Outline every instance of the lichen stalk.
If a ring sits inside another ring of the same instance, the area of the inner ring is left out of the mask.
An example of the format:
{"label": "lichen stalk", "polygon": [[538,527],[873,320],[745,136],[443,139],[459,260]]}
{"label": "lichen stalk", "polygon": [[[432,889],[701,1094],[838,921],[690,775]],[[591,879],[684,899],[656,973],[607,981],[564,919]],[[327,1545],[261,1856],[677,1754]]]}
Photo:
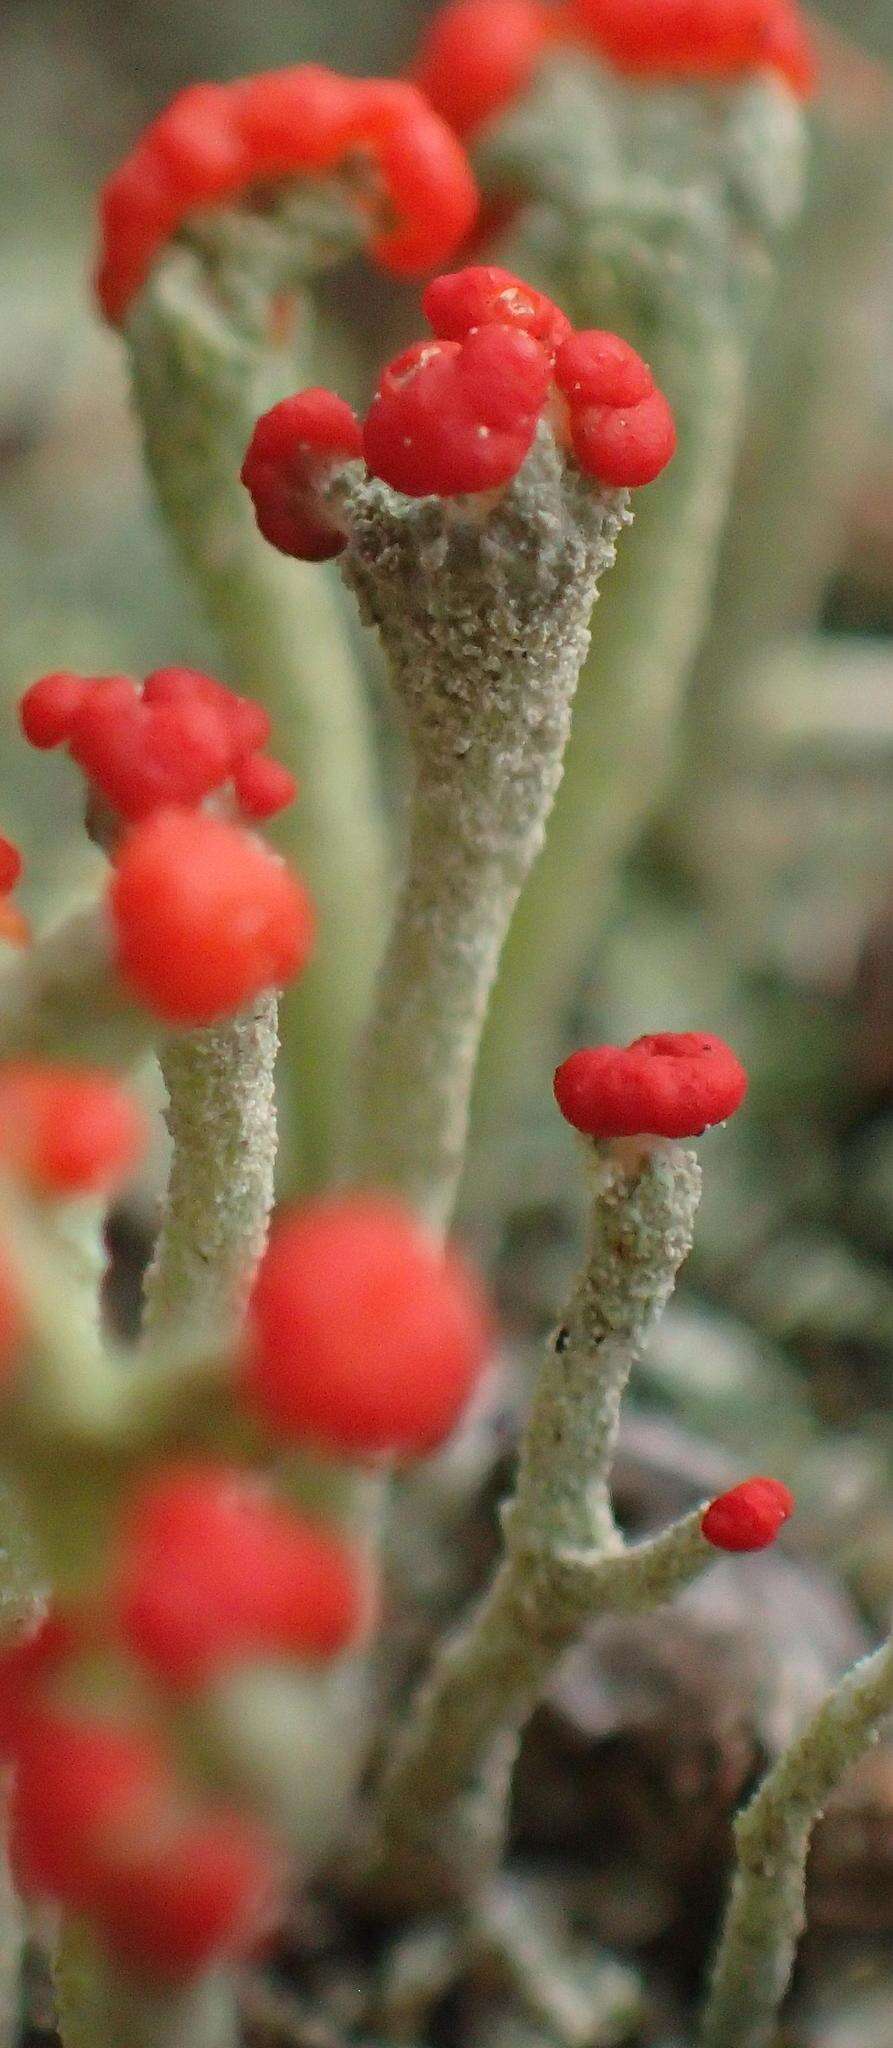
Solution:
{"label": "lichen stalk", "polygon": [[234,1019],[169,1042],[159,1056],[168,1096],[167,1118],[173,1149],[163,1219],[153,1260],[146,1278],[144,1329],[150,1340],[239,1316],[265,1242],[273,1200],[276,1147],[274,1072],[278,1044],[276,996],[267,991]]}
{"label": "lichen stalk", "polygon": [[690,1246],[701,1175],[694,1155],[676,1146],[659,1146],[636,1161],[601,1152],[594,1153],[595,1186],[587,1259],[556,1338],[545,1356],[523,1439],[516,1493],[504,1516],[505,1553],[495,1579],[470,1621],[442,1650],[415,1701],[382,1780],[377,1807],[373,1884],[380,1897],[402,1904],[479,1888],[501,1849],[510,1771],[521,1730],[559,1658],[594,1616],[614,1606],[615,1573],[619,1607],[660,1601],[699,1570],[711,1554],[692,1518],[642,1551],[625,1553],[612,1514],[608,1486],[623,1390],[651,1327],[665,1305]]}
{"label": "lichen stalk", "polygon": [[235,1983],[225,1970],[212,1972],[174,1990],[142,1983],[121,1972],[99,1950],[82,1924],[70,1921],[63,1929],[54,1969],[60,2028],[65,2048],[237,2048],[239,2033]]}
{"label": "lichen stalk", "polygon": [[614,562],[614,542],[627,514],[625,493],[597,490],[566,465],[545,427],[533,452],[499,502],[405,500],[374,480],[355,483],[348,492],[350,539],[341,564],[368,621],[379,628],[409,743],[413,773],[406,868],[365,1047],[352,1162],[357,1175],[398,1191],[437,1230],[449,1220],[463,1161],[471,1084],[486,1008],[505,934],[524,879],[538,853],[561,773],[575,687],[589,639],[589,619],[600,574]]}
{"label": "lichen stalk", "polygon": [[774,2037],[776,2016],[791,1975],[797,1942],[803,1929],[806,1860],[813,1829],[829,1797],[844,1775],[877,1738],[883,1720],[893,1712],[893,1640],[853,1668],[816,1712],[765,1780],[735,1824],[736,1872],[699,2037],[700,2048],[765,2048]]}
{"label": "lichen stalk", "polygon": [[[382,945],[386,860],[369,716],[339,609],[337,587],[320,568],[283,560],[259,538],[238,472],[258,413],[294,386],[300,371],[291,353],[272,344],[272,304],[283,261],[279,242],[268,252],[259,222],[213,265],[199,248],[174,247],[165,255],[129,320],[127,338],[149,473],[168,529],[224,644],[230,678],[265,706],[274,722],[277,752],[298,777],[301,796],[275,828],[276,843],[308,881],[319,915],[319,940],[313,964],[283,1004],[281,1020],[286,1081],[294,1075],[294,1110],[302,1175],[308,1185],[327,1179],[340,1146],[345,1086]],[[298,314],[303,345],[311,311],[303,293]]]}

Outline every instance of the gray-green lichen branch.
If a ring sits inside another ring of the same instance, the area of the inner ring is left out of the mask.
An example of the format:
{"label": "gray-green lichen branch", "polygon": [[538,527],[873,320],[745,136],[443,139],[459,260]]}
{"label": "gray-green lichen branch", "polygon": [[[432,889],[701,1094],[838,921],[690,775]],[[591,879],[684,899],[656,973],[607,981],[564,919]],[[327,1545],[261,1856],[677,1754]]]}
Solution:
{"label": "gray-green lichen branch", "polygon": [[627,1551],[613,1520],[608,1485],[623,1392],[632,1366],[672,1290],[678,1269],[690,1248],[701,1175],[693,1153],[663,1144],[635,1159],[597,1150],[592,1157],[595,1183],[587,1259],[560,1330],[546,1354],[523,1439],[515,1496],[505,1513],[505,1555],[495,1579],[470,1621],[437,1656],[383,1774],[376,1809],[371,1881],[380,1898],[397,1903],[480,1891],[501,1849],[510,1771],[521,1730],[559,1657],[598,1613],[658,1603],[699,1573],[711,1556],[696,1513],[652,1542]]}
{"label": "gray-green lichen branch", "polygon": [[[338,1149],[346,1082],[382,943],[386,857],[368,712],[348,641],[337,590],[325,569],[284,560],[260,539],[238,475],[257,416],[309,375],[313,317],[307,285],[316,272],[357,244],[358,227],[342,198],[320,191],[286,199],[270,218],[222,213],[165,252],[127,322],[127,342],[148,468],[166,525],[223,641],[231,679],[268,709],[276,729],[277,751],[299,778],[300,796],[274,830],[277,843],[306,878],[320,916],[316,959],[284,1002],[281,1016],[286,1084],[296,1070],[294,1114],[306,1180],[325,1179]],[[292,301],[298,345],[276,338],[276,311],[284,292]]]}
{"label": "gray-green lichen branch", "polygon": [[502,945],[523,882],[540,849],[561,772],[576,682],[589,640],[589,621],[599,577],[613,562],[617,535],[628,516],[626,493],[597,489],[567,464],[544,426],[530,456],[498,501],[405,499],[375,480],[356,479],[345,490],[345,519],[351,536],[340,563],[368,621],[379,629],[409,743],[413,778],[405,874],[366,1043],[352,1165],[360,1175],[396,1189],[438,1230],[449,1220],[464,1155],[470,1090],[481,1031]]}
{"label": "gray-green lichen branch", "polygon": [[192,1328],[234,1327],[265,1243],[273,1200],[276,1147],[274,1072],[278,1044],[276,996],[267,991],[235,1018],[172,1041],[161,1051],[160,1062],[168,1096],[167,1120],[173,1147],[162,1225],[145,1289],[145,1331],[151,1341]]}
{"label": "gray-green lichen branch", "polygon": [[778,2011],[791,1975],[797,1942],[803,1929],[806,1860],[813,1829],[832,1791],[877,1737],[883,1720],[893,1712],[893,1639],[857,1665],[826,1700],[777,1763],[735,1825],[736,1873],[700,2033],[700,2048],[769,2048]]}

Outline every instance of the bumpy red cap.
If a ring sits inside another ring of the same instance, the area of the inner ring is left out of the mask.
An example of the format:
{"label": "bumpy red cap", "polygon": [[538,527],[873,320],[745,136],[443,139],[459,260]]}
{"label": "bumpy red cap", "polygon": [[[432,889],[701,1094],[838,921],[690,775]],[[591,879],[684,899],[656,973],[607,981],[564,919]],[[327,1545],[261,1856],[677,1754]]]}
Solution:
{"label": "bumpy red cap", "polygon": [[550,10],[535,0],[455,0],[438,12],[424,33],[413,68],[414,80],[442,116],[462,136],[470,135],[481,123],[513,102],[530,84],[551,31]]}
{"label": "bumpy red cap", "polygon": [[12,1852],[17,1881],[26,1895],[50,1898],[91,1920],[114,1955],[133,1970],[176,1983],[217,1959],[246,1952],[270,1926],[277,1860],[265,1835],[230,1812],[197,1813],[183,1805],[159,1750],[147,1735],[60,1713],[34,1715],[17,1746],[17,1767],[12,1806]]}
{"label": "bumpy red cap", "polygon": [[191,1690],[241,1659],[271,1655],[297,1659],[331,1658],[358,1638],[367,1604],[359,1563],[336,1535],[267,1499],[258,1482],[224,1466],[173,1466],[150,1480],[130,1506],[122,1544],[116,1603],[123,1635],[132,1651],[172,1688]]}
{"label": "bumpy red cap", "polygon": [[752,1477],[714,1500],[703,1515],[701,1526],[703,1535],[713,1547],[731,1552],[757,1551],[771,1545],[795,1506],[793,1495],[783,1483],[768,1477]]}
{"label": "bumpy red cap", "polygon": [[446,259],[469,231],[477,210],[477,192],[464,152],[452,133],[412,85],[384,80],[354,80],[310,64],[223,85],[196,85],[183,90],[147,129],[133,151],[105,185],[100,199],[101,249],[96,289],[103,312],[113,324],[120,324],[147,279],[160,249],[196,210],[239,201],[257,187],[335,171],[343,161],[370,160],[370,195],[359,202],[375,219],[383,211],[397,217],[372,229],[371,250],[378,263],[400,275],[423,271]]}
{"label": "bumpy red cap", "polygon": [[38,1193],[64,1196],[111,1191],[130,1173],[141,1155],[146,1138],[145,1120],[136,1102],[111,1076],[89,1069],[69,1069],[32,1062],[15,1062],[0,1067],[0,1162],[26,1178]]}
{"label": "bumpy red cap", "polygon": [[257,421],[241,470],[241,479],[251,496],[260,533],[282,553],[312,562],[329,559],[341,551],[347,538],[333,507],[327,504],[323,495],[326,482],[347,462],[363,457],[363,441],[358,419],[346,402],[325,389],[310,388],[278,403]]}
{"label": "bumpy red cap", "polygon": [[566,1120],[583,1133],[602,1140],[649,1134],[675,1139],[694,1137],[733,1114],[744,1098],[748,1080],[744,1069],[730,1048],[719,1038],[699,1033],[666,1033],[644,1036],[623,1049],[608,1045],[577,1050],[557,1070],[554,1081],[555,1098]]}
{"label": "bumpy red cap", "polygon": [[[244,763],[269,736],[269,718],[260,706],[234,693],[213,678],[191,669],[167,668],[149,674],[141,692],[125,675],[96,678],[51,675],[32,685],[20,704],[22,725],[28,739],[43,749],[67,743],[71,754],[101,797],[122,818],[133,823],[165,805],[197,805],[226,783],[239,777]],[[294,795],[294,785],[286,770],[270,763],[279,773],[266,784],[264,815],[271,815]]]}
{"label": "bumpy red cap", "polygon": [[426,287],[422,300],[423,311],[435,335],[445,339],[463,341],[476,327],[493,324],[523,331],[540,343],[552,360],[572,335],[571,323],[561,309],[546,296],[498,266],[475,265],[437,277]]}
{"label": "bumpy red cap", "polygon": [[133,829],[123,844],[109,894],[117,969],[138,998],[167,1023],[184,1026],[206,1024],[235,1011],[263,990],[282,987],[303,968],[311,948],[315,921],[305,890],[278,857],[249,832],[205,813],[172,809],[157,812]]}
{"label": "bumpy red cap", "polygon": [[777,72],[800,98],[809,96],[815,84],[816,63],[805,20],[794,0],[571,0],[566,10],[567,26],[623,71],[638,77],[724,78],[763,68]]}
{"label": "bumpy red cap", "polygon": [[244,1396],[277,1435],[289,1442],[311,1441],[351,1456],[380,1453],[414,1456],[431,1450],[450,1433],[484,1362],[490,1337],[490,1322],[476,1281],[452,1253],[443,1253],[406,1210],[389,1198],[354,1194],[293,1210],[276,1225],[254,1288],[242,1382]]}
{"label": "bumpy red cap", "polygon": [[506,485],[517,472],[530,448],[549,392],[550,366],[543,348],[523,331],[493,324],[474,329],[463,342],[439,340],[417,344],[389,365],[383,374],[362,432],[368,470],[408,496],[446,496],[488,491]]}
{"label": "bumpy red cap", "polygon": [[22,870],[22,860],[19,849],[7,838],[0,833],[0,895],[4,895],[14,888],[20,877]]}
{"label": "bumpy red cap", "polygon": [[279,550],[313,561],[340,551],[348,536],[320,489],[333,467],[363,453],[369,473],[410,497],[482,494],[503,488],[516,475],[530,450],[555,384],[552,427],[586,474],[611,487],[636,487],[656,478],[676,448],[672,412],[645,365],[628,344],[600,330],[574,334],[565,315],[551,300],[506,270],[481,264],[438,277],[426,289],[423,304],[436,339],[416,342],[387,365],[361,430],[351,410],[332,394],[314,388],[285,401],[259,420],[242,469],[262,531]]}

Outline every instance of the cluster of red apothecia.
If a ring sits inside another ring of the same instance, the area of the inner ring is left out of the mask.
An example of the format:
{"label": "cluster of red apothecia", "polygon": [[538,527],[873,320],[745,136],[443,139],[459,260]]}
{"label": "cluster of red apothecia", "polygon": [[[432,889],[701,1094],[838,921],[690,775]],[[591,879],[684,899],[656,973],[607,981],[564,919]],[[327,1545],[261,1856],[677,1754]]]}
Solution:
{"label": "cluster of red apothecia", "polygon": [[569,4],[548,4],[548,0],[453,0],[434,17],[424,37],[411,75],[426,97],[460,135],[470,136],[484,121],[508,107],[532,84],[542,59],[557,48],[582,49],[635,80],[703,80],[719,82],[762,70],[775,74],[798,98],[808,98],[815,84],[816,62],[808,30],[796,0],[569,0]]}
{"label": "cluster of red apothecia", "polygon": [[0,942],[19,947],[26,945],[30,938],[30,928],[26,919],[11,900],[12,893],[21,877],[23,863],[19,850],[11,840],[0,833]]}
{"label": "cluster of red apothecia", "polygon": [[125,828],[113,847],[114,874],[107,900],[115,966],[133,993],[164,1022],[182,1026],[205,1024],[231,1013],[264,989],[282,987],[304,967],[310,953],[315,925],[305,888],[272,850],[244,826],[201,806],[229,786],[243,819],[260,823],[293,799],[297,785],[287,769],[261,750],[269,736],[269,720],[261,707],[197,671],[170,668],[151,673],[140,692],[128,677],[89,678],[63,672],[41,678],[26,692],[21,705],[22,728],[31,743],[44,750],[65,744],[96,794]]}
{"label": "cluster of red apothecia", "polygon": [[[106,182],[100,200],[101,248],[96,291],[107,319],[120,325],[149,275],[159,251],[193,214],[213,206],[236,201],[270,185],[330,174],[349,161],[354,199],[368,217],[371,256],[387,270],[402,276],[422,273],[448,258],[472,227],[478,204],[476,187],[463,151],[450,129],[410,83],[385,79],[353,79],[311,64],[221,84],[199,84],[182,91],[143,134],[132,153]],[[365,192],[356,182],[357,163],[367,165]]]}
{"label": "cluster of red apothecia", "polygon": [[340,467],[364,459],[367,471],[409,497],[478,495],[501,489],[518,473],[548,407],[552,429],[586,475],[604,486],[635,488],[654,480],[672,457],[676,440],[671,409],[639,354],[616,335],[600,330],[574,331],[560,307],[520,279],[495,266],[473,266],[432,280],[421,301],[435,338],[416,343],[386,366],[363,424],[343,400],[325,389],[311,388],[279,403],[258,421],[243,465],[242,479],[251,494],[260,531],[279,551],[307,560],[319,561],[340,552],[347,538],[331,488]]}

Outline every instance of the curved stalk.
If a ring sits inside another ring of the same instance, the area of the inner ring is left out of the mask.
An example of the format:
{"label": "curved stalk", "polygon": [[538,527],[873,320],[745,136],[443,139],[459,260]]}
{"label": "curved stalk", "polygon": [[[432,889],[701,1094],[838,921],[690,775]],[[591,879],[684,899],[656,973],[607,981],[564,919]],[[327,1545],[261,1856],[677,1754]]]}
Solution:
{"label": "curved stalk", "polygon": [[622,1394],[650,1327],[664,1307],[688,1250],[701,1186],[696,1157],[678,1147],[663,1146],[633,1165],[610,1153],[595,1155],[595,1190],[586,1263],[556,1339],[546,1354],[524,1435],[515,1496],[505,1515],[506,1554],[488,1593],[464,1629],[442,1650],[414,1702],[380,1786],[370,1878],[376,1895],[391,1904],[473,1892],[485,1882],[501,1849],[511,1768],[522,1728],[561,1655],[598,1612],[659,1602],[702,1569],[712,1555],[694,1515],[647,1546],[625,1553],[612,1516],[609,1486]]}
{"label": "curved stalk", "polygon": [[[236,256],[226,258],[213,284],[197,251],[179,246],[169,250],[131,316],[127,335],[148,466],[166,523],[223,639],[231,679],[265,706],[273,721],[277,751],[299,777],[299,799],[275,828],[278,844],[308,881],[320,918],[315,960],[282,1007],[286,1078],[295,1077],[295,1110],[304,1178],[313,1185],[329,1177],[341,1142],[346,1084],[381,948],[386,858],[374,772],[370,721],[330,572],[281,558],[258,535],[238,471],[257,415],[302,379],[298,366],[270,343],[272,280],[250,292]],[[261,234],[256,258],[265,253]]]}
{"label": "curved stalk", "polygon": [[893,1639],[858,1664],[824,1702],[772,1770],[735,1824],[737,1869],[699,2036],[700,2048],[767,2048],[774,2036],[776,2017],[791,1976],[796,1946],[804,1925],[805,1869],[811,1834],[831,1793],[877,1736],[883,1720],[893,1712]]}

